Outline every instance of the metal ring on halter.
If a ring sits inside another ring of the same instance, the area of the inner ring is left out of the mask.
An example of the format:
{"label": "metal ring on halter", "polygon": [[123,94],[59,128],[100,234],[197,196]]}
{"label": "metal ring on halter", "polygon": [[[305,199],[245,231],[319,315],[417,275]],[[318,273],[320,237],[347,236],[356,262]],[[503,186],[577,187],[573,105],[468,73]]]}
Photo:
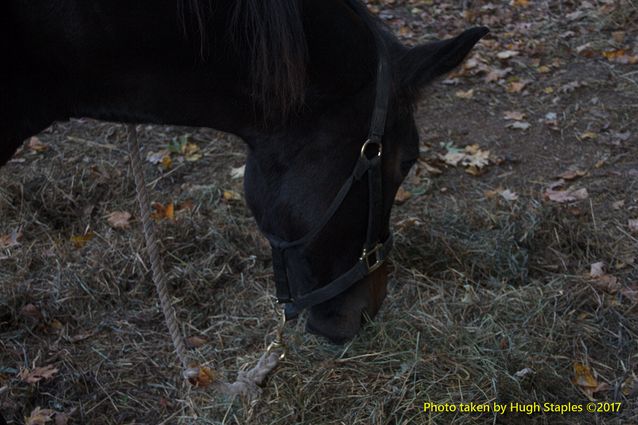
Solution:
{"label": "metal ring on halter", "polygon": [[377,157],[381,157],[382,151],[382,145],[380,141],[375,141],[371,139],[367,139],[363,145],[362,144],[361,153],[361,157],[367,157],[366,152],[369,146],[376,145],[377,151]]}

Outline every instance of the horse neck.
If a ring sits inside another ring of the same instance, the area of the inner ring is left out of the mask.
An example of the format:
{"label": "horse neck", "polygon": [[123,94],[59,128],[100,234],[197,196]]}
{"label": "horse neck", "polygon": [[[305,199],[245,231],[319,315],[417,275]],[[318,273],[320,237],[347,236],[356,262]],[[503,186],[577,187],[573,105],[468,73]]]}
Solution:
{"label": "horse neck", "polygon": [[[226,32],[232,1],[220,0],[214,2],[203,45],[198,30],[188,31],[193,19],[180,20],[174,0],[152,0],[129,2],[126,7],[110,0],[96,0],[89,3],[78,0],[66,0],[48,8],[10,0],[12,38],[20,48],[12,50],[10,60],[14,65],[3,88],[3,109],[11,107],[21,127],[8,132],[23,137],[36,133],[54,121],[80,116],[116,121],[154,123],[210,127],[247,136],[266,131],[249,96],[248,82],[242,78],[242,65],[229,42]],[[308,103],[304,111],[311,111],[352,96],[370,83],[374,75],[376,51],[372,35],[363,22],[342,0],[302,0],[303,21],[308,50],[307,83]],[[183,24],[189,36],[183,36]]]}

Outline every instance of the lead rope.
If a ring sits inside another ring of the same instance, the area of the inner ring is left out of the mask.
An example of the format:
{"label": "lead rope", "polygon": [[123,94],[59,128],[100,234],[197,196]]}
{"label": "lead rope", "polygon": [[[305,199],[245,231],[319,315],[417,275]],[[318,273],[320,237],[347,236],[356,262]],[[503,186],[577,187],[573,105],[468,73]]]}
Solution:
{"label": "lead rope", "polygon": [[254,401],[260,393],[259,387],[267,376],[284,357],[283,330],[285,323],[285,318],[282,313],[282,319],[278,326],[275,339],[260,358],[255,367],[246,371],[239,371],[236,382],[230,383],[224,381],[210,368],[198,366],[192,361],[186,351],[185,342],[180,330],[175,310],[170,300],[166,283],[166,277],[163,268],[153,224],[150,217],[149,198],[142,169],[139,142],[135,125],[129,124],[127,138],[132,171],[134,176],[137,198],[139,205],[147,252],[150,259],[153,280],[160,302],[162,312],[178,358],[182,366],[184,378],[196,387],[205,387],[212,384],[219,392],[229,395],[243,395]]}

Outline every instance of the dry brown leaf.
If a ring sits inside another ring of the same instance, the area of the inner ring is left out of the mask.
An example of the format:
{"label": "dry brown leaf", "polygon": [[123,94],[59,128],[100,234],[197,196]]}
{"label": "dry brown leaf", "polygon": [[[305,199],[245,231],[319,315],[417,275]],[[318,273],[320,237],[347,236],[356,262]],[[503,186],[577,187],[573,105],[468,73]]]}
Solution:
{"label": "dry brown leaf", "polygon": [[419,162],[419,166],[423,167],[430,175],[439,175],[443,173],[443,171],[442,170],[427,163],[426,161],[420,160]]}
{"label": "dry brown leaf", "polygon": [[412,193],[404,189],[403,186],[400,186],[395,196],[395,204],[400,205],[404,203],[412,197]]}
{"label": "dry brown leaf", "polygon": [[550,67],[546,65],[543,65],[539,67],[538,66],[537,70],[539,73],[544,74],[551,72],[551,68]]}
{"label": "dry brown leaf", "polygon": [[67,425],[70,419],[69,414],[57,412],[55,416],[54,421],[55,425]]}
{"label": "dry brown leaf", "polygon": [[46,144],[42,143],[38,137],[34,136],[29,139],[29,140],[27,144],[27,148],[33,152],[40,153],[44,152],[44,151],[48,150],[48,146]]}
{"label": "dry brown leaf", "polygon": [[107,221],[111,227],[121,229],[128,228],[130,225],[131,213],[124,211],[114,211],[107,216]]}
{"label": "dry brown leaf", "polygon": [[207,367],[199,367],[199,374],[197,378],[193,379],[189,379],[191,384],[196,387],[205,388],[209,386],[218,379],[218,374],[213,370]]}
{"label": "dry brown leaf", "polygon": [[574,202],[579,200],[588,199],[588,193],[586,188],[576,189],[571,188],[566,190],[555,190],[548,187],[544,194],[546,198],[550,200],[555,202],[562,203]]}
{"label": "dry brown leaf", "polygon": [[593,399],[593,395],[599,387],[599,383],[593,375],[592,371],[590,367],[580,362],[574,362],[573,367],[574,372],[574,376],[571,382],[578,387],[588,398]]}
{"label": "dry brown leaf", "polygon": [[238,193],[234,191],[230,190],[225,190],[223,193],[223,199],[228,202],[239,201],[242,199],[241,195]]}
{"label": "dry brown leaf", "polygon": [[634,64],[638,63],[638,55],[632,55],[626,52],[623,48],[618,50],[608,51],[602,51],[603,56],[612,62],[623,64]]}
{"label": "dry brown leaf", "polygon": [[576,53],[581,56],[588,58],[592,58],[596,55],[596,51],[592,47],[591,43],[586,43],[576,48]]}
{"label": "dry brown leaf", "polygon": [[622,288],[619,292],[633,303],[638,303],[638,287],[634,286],[632,287],[626,288]]}
{"label": "dry brown leaf", "polygon": [[526,118],[526,114],[518,111],[507,111],[505,112],[504,113],[504,118],[507,120],[521,121],[525,119]]}
{"label": "dry brown leaf", "polygon": [[507,93],[521,93],[528,83],[527,81],[512,81],[514,82],[510,82],[506,88]]}
{"label": "dry brown leaf", "polygon": [[568,181],[573,180],[586,175],[586,172],[581,170],[568,170],[559,175],[558,177]]}
{"label": "dry brown leaf", "polygon": [[175,210],[173,202],[169,202],[169,203],[165,205],[159,202],[155,202],[150,205],[155,211],[151,214],[151,218],[156,221],[160,221],[165,219],[170,220],[175,220]]}
{"label": "dry brown leaf", "polygon": [[162,166],[164,169],[165,170],[170,170],[172,167],[173,162],[171,157],[170,155],[166,155],[162,157],[161,162]]}
{"label": "dry brown leaf", "polygon": [[0,249],[5,249],[9,248],[14,247],[20,244],[19,240],[22,236],[22,229],[15,229],[9,234],[4,235],[0,235]]}
{"label": "dry brown leaf", "polygon": [[45,380],[53,378],[58,371],[59,370],[52,365],[48,365],[43,367],[37,367],[32,370],[27,369],[23,369],[19,372],[18,377],[20,379],[24,382],[30,384],[34,384],[44,379]]}
{"label": "dry brown leaf", "polygon": [[204,345],[208,342],[205,338],[198,336],[191,336],[187,338],[186,339],[186,344],[188,348],[198,348]]}
{"label": "dry brown leaf", "polygon": [[21,308],[20,313],[22,316],[39,321],[43,319],[43,315],[40,311],[34,304],[28,303]]}
{"label": "dry brown leaf", "polygon": [[587,131],[583,133],[579,136],[580,141],[581,140],[595,140],[598,138],[598,134],[594,132],[590,131]]}
{"label": "dry brown leaf", "polygon": [[189,141],[188,143],[184,144],[182,149],[182,153],[186,161],[193,162],[198,160],[202,158],[202,154],[200,153],[200,149],[198,145]]}
{"label": "dry brown leaf", "polygon": [[183,202],[177,205],[175,209],[176,212],[185,211],[191,211],[195,209],[195,205],[192,199],[188,199]]}
{"label": "dry brown leaf", "polygon": [[458,91],[456,92],[456,96],[459,98],[465,99],[469,99],[473,98],[474,93],[474,89],[470,89],[466,91]]}
{"label": "dry brown leaf", "polygon": [[25,419],[25,425],[44,425],[48,422],[53,421],[53,416],[57,413],[51,409],[41,409],[40,407],[36,407],[31,413],[29,417]]}
{"label": "dry brown leaf", "polygon": [[87,243],[95,237],[95,233],[93,232],[87,232],[86,234],[82,235],[76,235],[71,237],[70,240],[76,248],[80,248],[84,247]]}

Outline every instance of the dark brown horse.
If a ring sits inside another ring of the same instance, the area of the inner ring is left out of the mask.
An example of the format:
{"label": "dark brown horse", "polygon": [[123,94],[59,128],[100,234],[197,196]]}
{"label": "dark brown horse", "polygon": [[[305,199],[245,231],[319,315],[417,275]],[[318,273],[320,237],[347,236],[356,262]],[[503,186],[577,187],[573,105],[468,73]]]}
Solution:
{"label": "dark brown horse", "polygon": [[250,147],[245,176],[246,198],[260,228],[271,239],[278,296],[291,316],[308,307],[308,329],[338,342],[355,336],[364,316],[374,317],[386,293],[387,273],[384,262],[391,245],[389,218],[394,195],[418,155],[418,136],[412,113],[423,86],[457,66],[487,29],[471,28],[455,38],[410,48],[403,47],[357,0],[58,0],[6,0],[1,7],[0,47],[3,63],[0,85],[0,166],[7,162],[24,139],[48,127],[54,121],[84,116],[114,121],[212,127],[240,135]]}

